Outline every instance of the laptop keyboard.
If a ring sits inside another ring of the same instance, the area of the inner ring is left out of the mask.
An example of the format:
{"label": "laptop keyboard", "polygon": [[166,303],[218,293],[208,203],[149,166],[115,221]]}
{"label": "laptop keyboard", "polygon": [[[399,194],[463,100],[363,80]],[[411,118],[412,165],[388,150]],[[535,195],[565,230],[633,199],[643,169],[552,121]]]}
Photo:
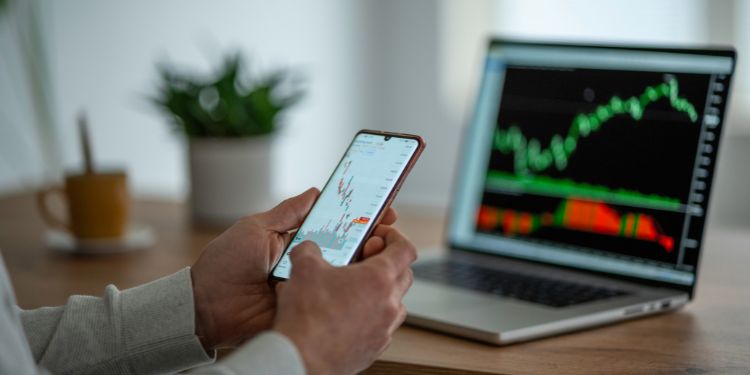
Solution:
{"label": "laptop keyboard", "polygon": [[455,261],[444,261],[418,264],[413,267],[415,276],[427,280],[500,296],[513,298],[559,308],[630,294],[625,291],[554,279],[528,275],[483,267]]}

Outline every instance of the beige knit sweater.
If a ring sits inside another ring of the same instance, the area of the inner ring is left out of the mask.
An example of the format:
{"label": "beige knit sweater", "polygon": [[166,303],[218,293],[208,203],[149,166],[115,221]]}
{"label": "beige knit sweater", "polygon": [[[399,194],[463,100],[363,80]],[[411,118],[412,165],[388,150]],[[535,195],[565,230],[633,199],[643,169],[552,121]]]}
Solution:
{"label": "beige knit sweater", "polygon": [[213,375],[265,374],[305,374],[300,355],[290,341],[280,334],[270,331],[259,335],[237,350],[225,360],[214,364],[214,356],[206,353],[195,335],[193,295],[189,267],[174,274],[138,287],[121,291],[112,285],[107,286],[103,297],[71,296],[65,306],[47,307],[25,311],[18,308],[4,264],[0,257],[0,374],[22,375],[43,373],[62,374],[155,374],[172,373],[208,364],[192,370],[190,374]]}

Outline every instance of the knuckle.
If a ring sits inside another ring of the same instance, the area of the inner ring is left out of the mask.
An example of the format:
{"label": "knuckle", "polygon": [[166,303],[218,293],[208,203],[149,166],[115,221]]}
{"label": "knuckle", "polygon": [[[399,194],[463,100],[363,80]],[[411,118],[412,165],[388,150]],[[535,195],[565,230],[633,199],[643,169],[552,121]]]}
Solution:
{"label": "knuckle", "polygon": [[417,250],[416,246],[412,243],[406,239],[405,244],[405,250],[408,255],[409,255],[410,263],[415,261],[416,260],[418,256],[417,254]]}
{"label": "knuckle", "polygon": [[408,268],[406,272],[406,276],[405,276],[407,281],[406,284],[407,284],[407,288],[410,288],[413,283],[414,279],[414,273],[412,269],[413,268]]}
{"label": "knuckle", "polygon": [[380,348],[386,348],[391,344],[392,338],[386,331],[379,339],[377,343]]}
{"label": "knuckle", "polygon": [[399,309],[399,319],[402,323],[404,321],[407,315],[407,311],[405,305],[401,302],[399,302],[398,305],[399,305],[398,309]]}
{"label": "knuckle", "polygon": [[388,319],[389,322],[394,320],[397,319],[400,313],[400,304],[397,304],[392,301],[391,301],[384,306],[384,314]]}

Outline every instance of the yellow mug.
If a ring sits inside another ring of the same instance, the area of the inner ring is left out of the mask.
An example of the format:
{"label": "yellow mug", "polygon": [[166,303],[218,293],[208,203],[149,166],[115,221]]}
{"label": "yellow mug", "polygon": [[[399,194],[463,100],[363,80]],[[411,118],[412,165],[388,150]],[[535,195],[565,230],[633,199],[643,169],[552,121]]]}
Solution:
{"label": "yellow mug", "polygon": [[[126,233],[129,216],[129,197],[125,172],[111,172],[109,173],[95,173],[72,175],[66,177],[64,187],[52,187],[38,192],[37,197],[38,206],[43,219],[50,226],[65,230],[80,239],[103,239],[120,238]],[[68,215],[67,219],[63,219],[53,213],[48,207],[48,198],[54,193],[62,195],[66,201]]]}

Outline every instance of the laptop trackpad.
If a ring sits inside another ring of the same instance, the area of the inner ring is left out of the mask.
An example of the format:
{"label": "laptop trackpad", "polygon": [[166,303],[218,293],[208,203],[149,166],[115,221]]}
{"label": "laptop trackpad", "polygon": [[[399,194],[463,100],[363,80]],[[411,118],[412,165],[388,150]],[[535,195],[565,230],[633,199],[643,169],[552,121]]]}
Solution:
{"label": "laptop trackpad", "polygon": [[426,317],[430,319],[467,327],[483,330],[488,330],[500,332],[524,327],[546,321],[552,317],[559,314],[555,309],[536,304],[511,299],[488,296],[471,291],[423,281],[417,279],[404,299],[407,310],[412,317]]}

